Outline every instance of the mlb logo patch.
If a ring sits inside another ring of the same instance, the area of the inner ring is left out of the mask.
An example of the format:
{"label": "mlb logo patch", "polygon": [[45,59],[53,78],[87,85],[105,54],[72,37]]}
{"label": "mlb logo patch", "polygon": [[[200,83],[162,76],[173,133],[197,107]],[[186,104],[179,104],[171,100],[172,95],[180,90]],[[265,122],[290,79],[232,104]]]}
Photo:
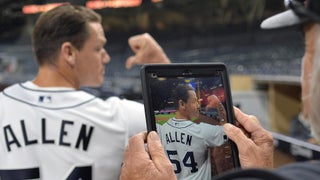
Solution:
{"label": "mlb logo patch", "polygon": [[43,103],[50,103],[52,100],[51,96],[39,96],[38,101],[38,102]]}

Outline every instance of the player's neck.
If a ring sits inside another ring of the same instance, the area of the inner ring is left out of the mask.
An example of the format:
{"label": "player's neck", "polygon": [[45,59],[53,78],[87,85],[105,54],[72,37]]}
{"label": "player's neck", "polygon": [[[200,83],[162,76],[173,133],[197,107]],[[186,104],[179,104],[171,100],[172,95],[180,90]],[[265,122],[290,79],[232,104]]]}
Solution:
{"label": "player's neck", "polygon": [[72,80],[71,76],[68,76],[64,73],[60,71],[57,67],[49,66],[42,66],[40,67],[37,75],[33,81],[33,83],[41,87],[70,87],[75,89],[79,89],[79,86]]}
{"label": "player's neck", "polygon": [[177,119],[188,119],[188,117],[184,115],[178,111],[177,110],[175,117]]}

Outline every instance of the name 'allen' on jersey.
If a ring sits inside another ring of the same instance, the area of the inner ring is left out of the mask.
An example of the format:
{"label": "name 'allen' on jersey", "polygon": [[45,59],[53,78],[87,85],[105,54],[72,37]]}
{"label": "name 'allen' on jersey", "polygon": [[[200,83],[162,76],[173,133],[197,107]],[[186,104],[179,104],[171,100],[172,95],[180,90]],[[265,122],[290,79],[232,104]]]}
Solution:
{"label": "name 'allen' on jersey", "polygon": [[176,142],[179,143],[184,144],[190,146],[191,146],[192,138],[192,136],[182,132],[178,132],[176,131],[173,133],[169,132],[165,134],[167,144]]}
{"label": "name 'allen' on jersey", "polygon": [[[32,130],[28,130],[28,125],[24,119],[20,120],[20,128],[15,129],[9,124],[3,127],[3,131],[4,137],[6,144],[7,150],[8,152],[13,151],[15,147],[18,148],[25,146],[29,146],[37,144],[55,144],[61,146],[69,147],[73,147],[77,149],[82,148],[82,150],[87,151],[94,128],[93,126],[89,126],[85,124],[81,124],[79,128],[75,125],[74,127],[75,121],[67,120],[60,120],[60,128],[58,128],[56,133],[57,137],[50,137],[47,133],[47,129],[51,127],[47,123],[46,118],[42,118],[40,122],[40,127],[41,127],[38,131],[39,136],[36,137],[31,135]],[[75,142],[70,142],[70,138],[67,138],[70,132],[77,132],[77,138],[72,140]],[[22,137],[17,135],[22,134]]]}

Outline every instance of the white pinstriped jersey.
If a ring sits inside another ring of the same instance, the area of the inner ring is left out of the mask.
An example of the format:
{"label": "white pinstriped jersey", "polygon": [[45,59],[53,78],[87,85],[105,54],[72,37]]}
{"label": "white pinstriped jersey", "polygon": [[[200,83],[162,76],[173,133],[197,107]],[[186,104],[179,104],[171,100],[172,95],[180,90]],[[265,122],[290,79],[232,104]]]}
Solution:
{"label": "white pinstriped jersey", "polygon": [[227,138],[225,134],[222,126],[218,126],[212,125],[206,123],[202,123],[196,124],[189,120],[171,118],[167,122],[162,125],[157,124],[157,131],[159,134],[163,145],[168,157],[173,164],[175,168],[175,172],[178,179],[198,180],[201,179],[211,179],[211,174],[210,151],[209,147],[214,147],[223,145],[227,140]]}
{"label": "white pinstriped jersey", "polygon": [[22,84],[17,84],[7,88],[0,94],[0,175],[4,180],[6,176],[14,175],[16,178],[18,175],[25,176],[20,179],[30,178],[50,180],[51,179],[118,179],[119,175],[125,147],[129,137],[139,132],[146,130],[144,108],[142,104],[133,101],[125,100],[121,100],[115,96],[104,101],[83,91],[79,91],[68,88],[41,88],[28,81]]}

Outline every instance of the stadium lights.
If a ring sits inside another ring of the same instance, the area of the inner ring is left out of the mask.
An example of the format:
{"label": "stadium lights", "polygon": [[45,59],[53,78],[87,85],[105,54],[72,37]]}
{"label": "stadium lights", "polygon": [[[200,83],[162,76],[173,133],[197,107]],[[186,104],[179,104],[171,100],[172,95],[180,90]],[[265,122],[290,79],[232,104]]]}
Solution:
{"label": "stadium lights", "polygon": [[[91,9],[95,9],[112,8],[121,8],[136,7],[141,5],[142,1],[143,0],[100,0],[90,1],[90,0],[86,2],[86,6]],[[44,12],[49,10],[57,6],[64,4],[65,3],[49,3],[47,4],[39,5],[35,4],[27,5],[23,6],[22,10],[23,14],[34,14]],[[157,3],[163,1],[161,0],[151,0],[152,3]]]}
{"label": "stadium lights", "polygon": [[133,7],[140,6],[142,0],[112,0],[110,1],[87,1],[86,5],[88,8],[95,9],[100,9],[109,7],[110,8],[114,8],[129,7]]}
{"label": "stadium lights", "polygon": [[22,10],[23,14],[34,14],[42,12],[48,11],[64,3],[49,3],[51,4],[37,5],[33,4],[31,5],[27,5],[23,6]]}

